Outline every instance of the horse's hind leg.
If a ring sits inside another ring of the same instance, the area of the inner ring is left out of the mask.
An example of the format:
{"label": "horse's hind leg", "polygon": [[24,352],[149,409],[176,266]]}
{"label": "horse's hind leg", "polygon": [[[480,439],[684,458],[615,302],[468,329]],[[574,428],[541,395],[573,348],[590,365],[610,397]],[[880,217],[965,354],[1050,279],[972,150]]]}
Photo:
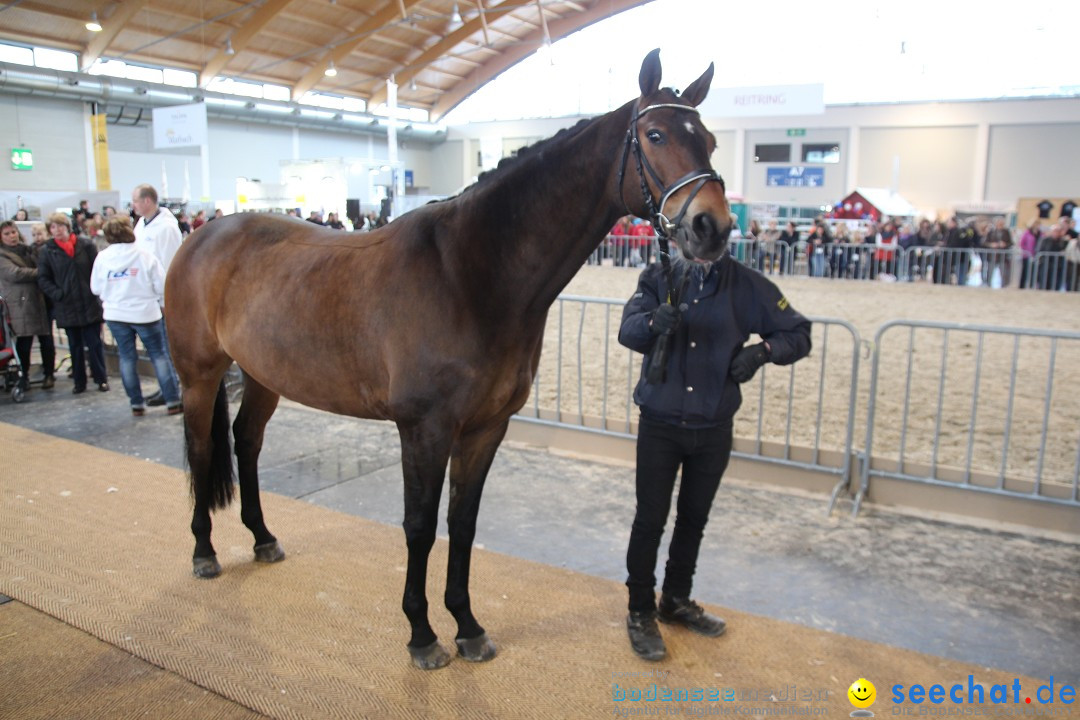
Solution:
{"label": "horse's hind leg", "polygon": [[237,462],[241,502],[241,518],[246,527],[253,533],[255,541],[254,551],[256,560],[262,562],[276,562],[284,559],[285,554],[277,540],[266,527],[261,507],[257,468],[258,458],[262,448],[265,426],[276,409],[280,396],[261,385],[245,374],[242,401],[233,426],[233,432]]}
{"label": "horse's hind leg", "polygon": [[212,510],[228,506],[233,494],[233,472],[228,430],[227,403],[221,383],[211,373],[197,381],[185,381],[184,402],[184,417],[186,453],[191,479],[191,487],[194,503],[191,527],[195,540],[193,559],[193,571],[196,576],[204,578],[216,577],[221,571],[211,540],[212,523],[210,514]]}
{"label": "horse's hind leg", "polygon": [[483,487],[495,455],[507,429],[507,423],[503,422],[497,426],[478,433],[463,436],[454,450],[450,468],[451,493],[448,512],[449,548],[445,604],[458,623],[456,642],[460,655],[467,660],[476,662],[489,660],[496,656],[496,647],[476,620],[472,612],[468,586],[470,574],[471,552],[476,530],[476,523]]}
{"label": "horse's hind leg", "polygon": [[421,669],[436,669],[450,662],[450,655],[440,646],[428,620],[426,590],[426,580],[429,555],[435,540],[437,526],[439,501],[452,441],[449,436],[449,423],[439,423],[429,418],[415,424],[398,424],[402,445],[402,463],[404,478],[405,502],[404,529],[407,543],[408,559],[405,587],[402,606],[412,630],[408,648],[414,664]]}

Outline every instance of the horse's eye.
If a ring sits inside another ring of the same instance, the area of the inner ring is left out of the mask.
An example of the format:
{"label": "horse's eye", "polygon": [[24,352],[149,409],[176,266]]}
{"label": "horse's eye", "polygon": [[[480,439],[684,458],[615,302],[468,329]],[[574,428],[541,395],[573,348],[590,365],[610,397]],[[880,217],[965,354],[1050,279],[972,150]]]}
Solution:
{"label": "horse's eye", "polygon": [[646,132],[646,136],[651,143],[660,145],[665,143],[666,139],[663,133],[656,129],[651,129]]}

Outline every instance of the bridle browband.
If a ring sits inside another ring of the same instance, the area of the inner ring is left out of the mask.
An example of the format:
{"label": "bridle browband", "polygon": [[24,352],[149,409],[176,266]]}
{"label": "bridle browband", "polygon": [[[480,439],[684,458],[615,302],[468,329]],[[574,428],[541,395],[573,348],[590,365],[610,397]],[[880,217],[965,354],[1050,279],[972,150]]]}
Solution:
{"label": "bridle browband", "polygon": [[[691,171],[667,187],[642,150],[638,132],[638,120],[648,111],[665,108],[700,113],[696,107],[675,103],[658,103],[639,109],[636,101],[633,116],[626,135],[617,181],[622,202],[628,213],[633,215],[623,196],[623,182],[628,159],[632,150],[643,197],[650,220],[660,240],[662,251],[666,254],[668,250],[666,241],[682,222],[694,198],[709,181],[719,181],[723,187],[723,180],[712,168]],[[692,183],[696,183],[674,219],[669,220],[664,211],[667,202],[677,192]],[[658,208],[646,180],[646,172],[657,187],[661,189]]]}

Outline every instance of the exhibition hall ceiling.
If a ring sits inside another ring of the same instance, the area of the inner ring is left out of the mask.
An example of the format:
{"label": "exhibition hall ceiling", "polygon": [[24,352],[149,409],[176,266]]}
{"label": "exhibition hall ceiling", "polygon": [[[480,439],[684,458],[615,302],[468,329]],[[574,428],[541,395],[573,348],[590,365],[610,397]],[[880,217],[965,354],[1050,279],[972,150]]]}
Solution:
{"label": "exhibition hall ceiling", "polygon": [[[650,0],[120,0],[16,0],[0,5],[0,40],[79,52],[81,69],[86,70],[101,58],[195,71],[203,87],[217,76],[290,87],[294,101],[309,91],[344,94],[364,98],[372,108],[387,100],[387,78],[395,78],[399,104],[430,110],[432,119],[438,119],[481,86],[543,45]],[[94,17],[102,29],[96,32],[86,27]],[[325,74],[330,65],[337,74]]]}

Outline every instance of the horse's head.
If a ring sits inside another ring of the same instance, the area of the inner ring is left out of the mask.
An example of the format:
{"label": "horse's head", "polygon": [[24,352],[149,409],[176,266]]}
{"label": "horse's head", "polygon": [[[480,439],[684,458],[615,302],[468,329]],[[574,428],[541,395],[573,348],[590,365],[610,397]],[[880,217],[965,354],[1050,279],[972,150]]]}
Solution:
{"label": "horse's head", "polygon": [[[710,158],[716,144],[715,138],[701,122],[697,107],[706,97],[714,72],[713,64],[680,94],[669,88],[660,88],[661,66],[658,49],[648,54],[643,62],[639,77],[641,96],[635,103],[620,175],[622,193],[625,198],[642,197],[641,201],[628,206],[637,209],[636,214],[651,218],[658,231],[676,240],[685,258],[707,262],[715,261],[724,253],[732,226],[731,214],[723,180],[711,169]],[[636,166],[636,174],[625,167],[631,153]]]}

